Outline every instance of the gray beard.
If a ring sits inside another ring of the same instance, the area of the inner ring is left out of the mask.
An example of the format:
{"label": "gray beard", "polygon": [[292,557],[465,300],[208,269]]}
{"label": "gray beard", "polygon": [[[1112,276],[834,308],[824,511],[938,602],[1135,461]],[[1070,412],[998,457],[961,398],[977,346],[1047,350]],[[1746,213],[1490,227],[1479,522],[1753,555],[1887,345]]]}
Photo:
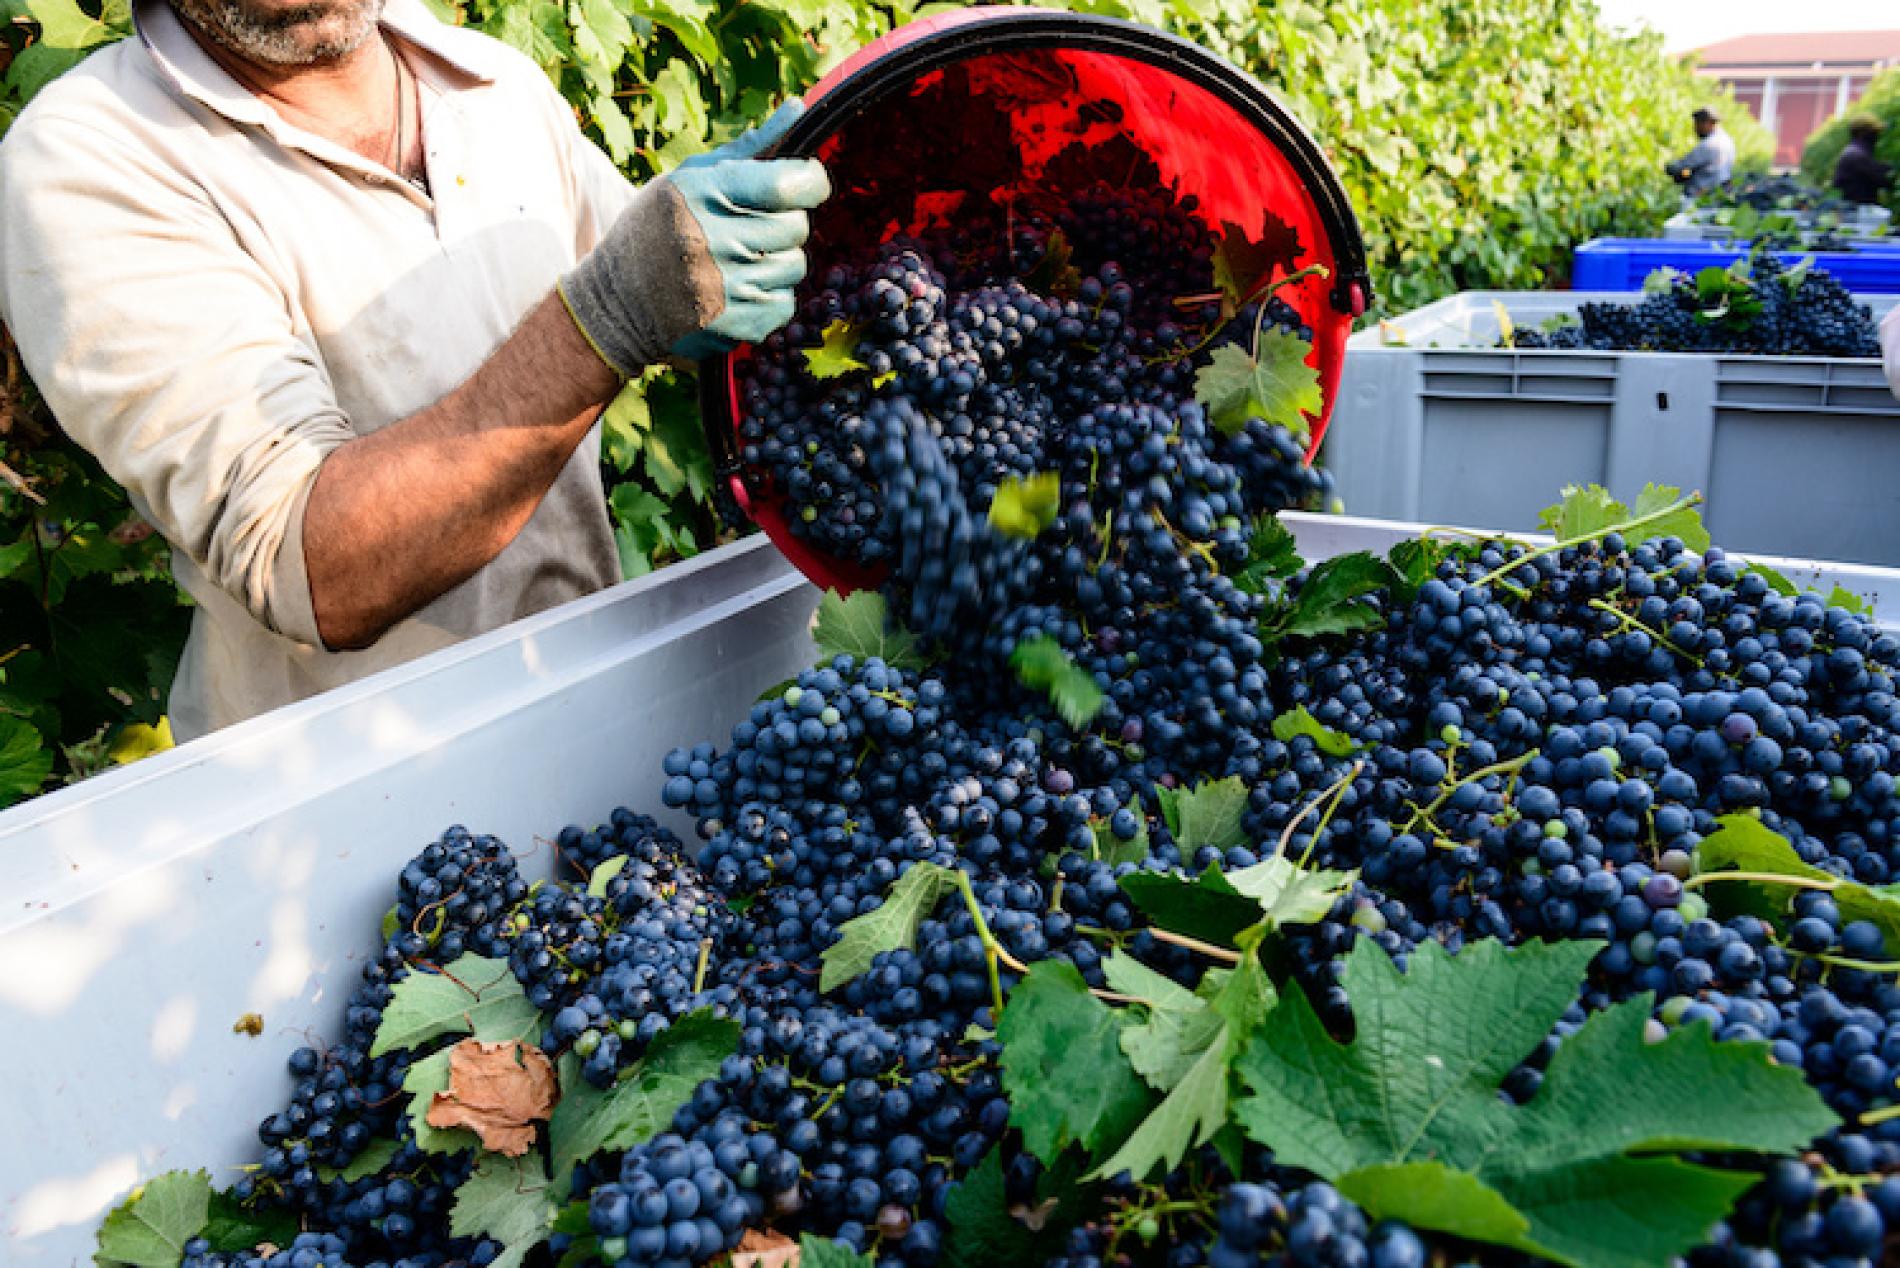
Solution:
{"label": "gray beard", "polygon": [[195,29],[226,50],[252,62],[275,67],[302,67],[336,61],[358,50],[376,33],[385,0],[344,0],[340,3],[309,3],[277,14],[258,14],[242,0],[172,0],[177,13]]}

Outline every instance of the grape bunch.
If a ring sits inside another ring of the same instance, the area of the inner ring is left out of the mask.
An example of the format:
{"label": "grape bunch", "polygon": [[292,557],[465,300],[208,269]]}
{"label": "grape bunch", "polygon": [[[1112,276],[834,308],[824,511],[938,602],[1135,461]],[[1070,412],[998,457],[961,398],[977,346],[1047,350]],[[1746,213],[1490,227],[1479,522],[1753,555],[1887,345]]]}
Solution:
{"label": "grape bunch", "polygon": [[1645,297],[1636,303],[1588,302],[1580,306],[1577,321],[1546,330],[1520,330],[1511,335],[1509,346],[1527,349],[1788,355],[1878,359],[1882,353],[1872,312],[1825,270],[1804,266],[1788,269],[1771,249],[1757,248],[1743,268],[1731,269],[1719,294],[1710,294],[1701,279],[1669,271],[1651,277]]}

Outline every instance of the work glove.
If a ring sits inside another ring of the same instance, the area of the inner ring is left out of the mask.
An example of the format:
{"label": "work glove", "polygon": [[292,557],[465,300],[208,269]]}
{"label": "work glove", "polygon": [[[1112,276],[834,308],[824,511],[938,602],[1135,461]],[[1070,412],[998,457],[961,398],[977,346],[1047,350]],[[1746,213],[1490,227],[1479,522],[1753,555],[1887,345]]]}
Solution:
{"label": "work glove", "polygon": [[763,160],[754,157],[779,140],[803,110],[796,100],[779,109],[765,124],[708,154],[695,157],[641,189],[598,246],[559,282],[559,291],[575,323],[604,362],[627,378],[668,354],[698,359],[761,339],[789,321],[794,311],[793,291],[807,271],[802,246],[809,232],[808,213],[830,194],[824,168],[814,159]]}

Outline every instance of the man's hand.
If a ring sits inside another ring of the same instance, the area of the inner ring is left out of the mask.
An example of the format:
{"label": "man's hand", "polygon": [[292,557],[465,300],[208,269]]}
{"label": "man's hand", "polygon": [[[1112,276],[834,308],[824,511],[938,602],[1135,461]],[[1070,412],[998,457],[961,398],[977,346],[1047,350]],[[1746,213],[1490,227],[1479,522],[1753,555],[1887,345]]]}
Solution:
{"label": "man's hand", "polygon": [[698,359],[766,336],[793,316],[793,290],[806,274],[803,245],[809,230],[807,212],[822,203],[831,190],[822,165],[811,159],[762,160],[755,157],[777,141],[798,117],[799,107],[792,102],[759,129],[648,184],[599,246],[560,282],[560,292],[575,323],[604,362],[627,378],[668,353]]}

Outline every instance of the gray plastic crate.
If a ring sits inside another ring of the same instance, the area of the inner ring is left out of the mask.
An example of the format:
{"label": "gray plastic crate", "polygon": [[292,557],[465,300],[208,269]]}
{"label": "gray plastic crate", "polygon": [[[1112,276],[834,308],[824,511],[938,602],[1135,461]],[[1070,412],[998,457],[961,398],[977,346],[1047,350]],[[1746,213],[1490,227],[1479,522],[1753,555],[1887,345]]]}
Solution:
{"label": "gray plastic crate", "polygon": [[[1882,234],[1891,224],[1892,211],[1882,206],[1863,206],[1850,213],[1836,214],[1838,225],[1835,234],[1856,243],[1893,243],[1900,240]],[[1736,236],[1731,228],[1716,221],[1717,211],[1713,209],[1694,209],[1680,212],[1664,221],[1662,237],[1671,240],[1726,240]],[[1807,212],[1767,213],[1773,215],[1788,214],[1804,229],[1812,228],[1818,218],[1817,213]]]}
{"label": "gray plastic crate", "polygon": [[[1470,291],[1368,329],[1352,337],[1322,461],[1334,471],[1346,511],[1381,518],[1528,528],[1564,485],[1597,482],[1627,501],[1650,480],[1706,494],[1705,516],[1715,539],[1733,549],[1878,564],[1900,564],[1900,409],[1878,361],[1813,358],[1498,350],[1500,306],[1518,327],[1532,327],[1592,300],[1632,302],[1631,294]],[[1863,297],[1880,318],[1900,298]]]}
{"label": "gray plastic crate", "polygon": [[[0,813],[0,1032],[14,1041],[0,1102],[9,1147],[0,1150],[0,1263],[9,1268],[88,1266],[99,1217],[141,1181],[167,1169],[204,1167],[223,1186],[258,1155],[254,1125],[282,1104],[290,1085],[282,1063],[296,1047],[334,1032],[404,861],[452,822],[501,836],[537,875],[552,861],[546,835],[568,822],[599,822],[618,804],[657,812],[661,757],[672,745],[724,739],[763,689],[813,662],[808,623],[819,595],[757,536]],[[1287,516],[1308,559],[1389,547],[1419,527],[1338,516]],[[1900,625],[1900,571],[1774,559],[1798,585],[1844,586],[1871,599],[1882,623]],[[263,1019],[256,1038],[232,1030],[246,1012]]]}

